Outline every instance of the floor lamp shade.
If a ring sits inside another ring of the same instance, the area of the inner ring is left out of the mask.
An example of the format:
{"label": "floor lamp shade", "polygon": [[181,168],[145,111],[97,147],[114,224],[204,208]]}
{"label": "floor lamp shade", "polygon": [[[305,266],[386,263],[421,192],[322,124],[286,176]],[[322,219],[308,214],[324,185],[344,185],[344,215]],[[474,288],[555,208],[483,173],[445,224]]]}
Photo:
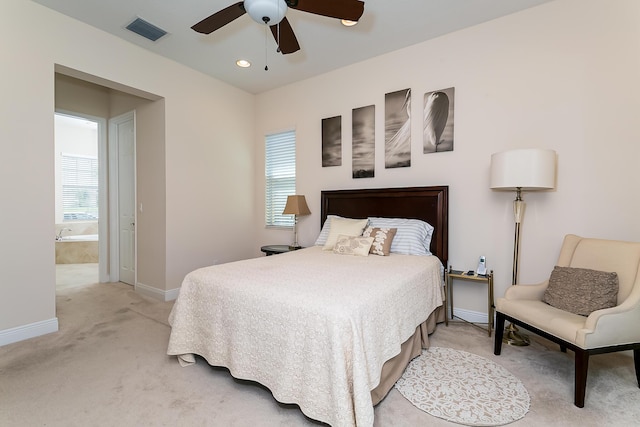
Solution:
{"label": "floor lamp shade", "polygon": [[516,149],[493,154],[491,158],[491,189],[515,190],[520,189],[525,191],[549,189],[555,188],[556,164],[556,154],[554,150],[546,149]]}

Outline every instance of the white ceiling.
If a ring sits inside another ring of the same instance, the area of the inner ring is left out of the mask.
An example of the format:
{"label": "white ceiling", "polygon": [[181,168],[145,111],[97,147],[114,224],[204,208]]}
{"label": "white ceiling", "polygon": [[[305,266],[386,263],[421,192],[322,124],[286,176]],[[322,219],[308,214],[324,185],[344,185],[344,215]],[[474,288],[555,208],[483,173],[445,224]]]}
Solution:
{"label": "white ceiling", "polygon": [[[238,0],[32,0],[43,5],[86,23],[252,93],[259,93],[317,75],[448,33],[547,2],[552,0],[365,0],[364,14],[357,25],[349,28],[342,26],[338,20],[289,9],[286,16],[294,30],[301,47],[300,51],[287,55],[276,53],[275,43],[270,33],[266,34],[264,26],[256,23],[247,14],[209,35],[196,34],[190,27],[209,15],[236,2]],[[124,28],[137,16],[167,31],[167,35],[154,43]],[[235,65],[236,59],[247,59],[254,65],[243,70]]]}

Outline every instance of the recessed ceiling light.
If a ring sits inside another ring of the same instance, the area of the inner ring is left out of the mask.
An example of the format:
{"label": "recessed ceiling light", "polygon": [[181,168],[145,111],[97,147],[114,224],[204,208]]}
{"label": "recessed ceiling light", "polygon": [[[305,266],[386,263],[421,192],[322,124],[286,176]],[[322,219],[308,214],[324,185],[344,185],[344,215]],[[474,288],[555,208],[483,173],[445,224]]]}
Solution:
{"label": "recessed ceiling light", "polygon": [[251,64],[248,60],[240,59],[236,61],[237,66],[244,68],[250,67],[251,65]]}
{"label": "recessed ceiling light", "polygon": [[355,25],[359,22],[358,21],[354,21],[343,19],[342,18],[341,23],[345,26],[350,27]]}

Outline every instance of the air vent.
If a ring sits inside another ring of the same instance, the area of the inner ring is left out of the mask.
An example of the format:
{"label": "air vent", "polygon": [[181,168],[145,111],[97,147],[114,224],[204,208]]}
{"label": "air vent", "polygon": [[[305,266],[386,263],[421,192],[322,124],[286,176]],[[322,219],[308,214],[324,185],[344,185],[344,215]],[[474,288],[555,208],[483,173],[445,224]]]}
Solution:
{"label": "air vent", "polygon": [[135,20],[125,27],[129,30],[152,41],[155,41],[167,34],[167,32],[148,22],[140,18],[136,18]]}

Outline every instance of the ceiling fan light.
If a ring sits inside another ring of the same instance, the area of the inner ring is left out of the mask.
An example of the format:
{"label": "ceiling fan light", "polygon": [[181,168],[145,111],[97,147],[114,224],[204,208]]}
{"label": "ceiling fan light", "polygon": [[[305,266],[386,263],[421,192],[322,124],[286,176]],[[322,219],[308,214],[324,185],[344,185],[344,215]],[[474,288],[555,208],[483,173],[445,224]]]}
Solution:
{"label": "ceiling fan light", "polygon": [[251,66],[251,64],[248,60],[242,59],[240,59],[236,61],[236,65],[242,68],[247,68]]}
{"label": "ceiling fan light", "polygon": [[355,26],[358,22],[359,21],[355,21],[344,19],[341,20],[342,25],[346,26],[347,27]]}
{"label": "ceiling fan light", "polygon": [[287,10],[287,6],[284,0],[244,0],[244,7],[246,11],[253,20],[261,24],[266,24],[270,26],[278,24],[284,17]]}

